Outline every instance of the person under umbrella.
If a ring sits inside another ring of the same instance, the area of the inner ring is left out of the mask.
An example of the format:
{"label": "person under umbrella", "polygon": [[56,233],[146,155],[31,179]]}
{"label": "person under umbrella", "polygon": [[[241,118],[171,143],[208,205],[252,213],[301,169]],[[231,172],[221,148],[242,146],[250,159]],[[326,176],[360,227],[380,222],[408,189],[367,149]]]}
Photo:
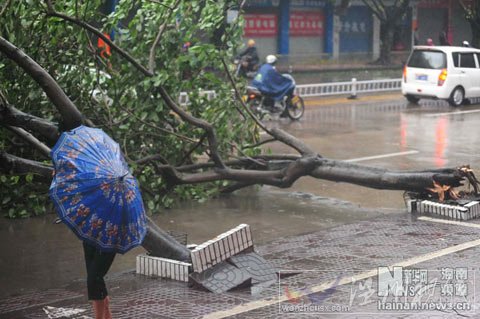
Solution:
{"label": "person under umbrella", "polygon": [[96,319],[107,319],[112,318],[109,306],[109,298],[104,279],[117,253],[123,254],[142,243],[146,233],[146,217],[142,199],[136,179],[132,176],[120,150],[119,145],[100,129],[81,126],[63,133],[52,150],[52,159],[54,166],[54,175],[50,190],[50,194],[60,219],[83,241],[84,254],[87,272],[88,299],[92,301],[94,311]]}

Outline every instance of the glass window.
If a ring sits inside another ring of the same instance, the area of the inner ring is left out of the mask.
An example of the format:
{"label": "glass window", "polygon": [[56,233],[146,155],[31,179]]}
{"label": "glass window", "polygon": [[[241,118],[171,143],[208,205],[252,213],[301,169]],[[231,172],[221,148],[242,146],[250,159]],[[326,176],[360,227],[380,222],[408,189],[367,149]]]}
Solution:
{"label": "glass window", "polygon": [[476,68],[476,65],[473,53],[460,53],[460,67],[465,68]]}
{"label": "glass window", "polygon": [[426,50],[414,50],[407,64],[408,67],[422,68],[429,69],[441,69],[446,68],[446,54],[440,51]]}
{"label": "glass window", "polygon": [[454,64],[455,67],[459,67],[460,65],[460,53],[456,52],[453,52],[452,55],[452,57]]}

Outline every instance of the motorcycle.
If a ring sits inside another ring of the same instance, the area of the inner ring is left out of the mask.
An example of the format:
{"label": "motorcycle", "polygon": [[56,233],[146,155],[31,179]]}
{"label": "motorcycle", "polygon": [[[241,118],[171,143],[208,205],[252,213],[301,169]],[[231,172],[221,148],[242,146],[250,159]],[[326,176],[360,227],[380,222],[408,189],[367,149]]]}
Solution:
{"label": "motorcycle", "polygon": [[236,65],[235,76],[236,77],[244,77],[249,79],[253,79],[259,67],[259,65],[257,64],[250,67],[250,61],[251,57],[249,56],[243,56],[242,58],[233,60],[235,65]]}
{"label": "motorcycle", "polygon": [[[293,120],[298,120],[303,116],[305,109],[304,101],[303,98],[295,94],[291,97],[285,96],[280,100],[276,101],[271,97],[264,95],[256,88],[252,86],[247,86],[247,95],[243,96],[244,101],[257,116],[261,119],[268,114],[280,114],[281,117],[288,117]],[[292,76],[288,74],[282,74],[293,81],[293,85],[295,82]]]}

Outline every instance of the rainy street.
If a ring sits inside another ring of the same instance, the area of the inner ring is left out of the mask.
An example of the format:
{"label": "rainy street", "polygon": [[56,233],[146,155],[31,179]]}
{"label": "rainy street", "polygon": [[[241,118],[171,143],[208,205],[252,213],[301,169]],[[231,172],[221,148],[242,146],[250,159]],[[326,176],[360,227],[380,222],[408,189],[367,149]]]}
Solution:
{"label": "rainy street", "polygon": [[[153,217],[161,227],[179,233],[187,233],[189,243],[200,243],[242,223],[250,224],[258,252],[281,271],[293,269],[300,273],[288,281],[289,289],[312,289],[312,293],[303,293],[309,296],[341,271],[361,272],[360,276],[373,269],[398,262],[405,262],[404,266],[438,270],[443,267],[474,267],[478,243],[472,240],[478,238],[475,221],[468,226],[417,220],[407,213],[402,192],[370,189],[353,185],[303,178],[290,189],[254,188],[201,203],[182,203]],[[266,122],[271,126],[278,126],[301,139],[325,157],[398,170],[415,170],[458,166],[462,164],[471,164],[473,168],[480,167],[478,151],[479,135],[475,131],[480,121],[480,105],[474,104],[457,109],[449,107],[445,102],[421,101],[419,105],[408,104],[399,93],[360,97],[357,101],[341,97],[307,100],[306,116],[299,122],[275,119]],[[24,220],[0,220],[2,301],[0,305],[0,318],[36,318],[48,305],[87,310],[83,294],[84,272],[81,245],[66,227],[52,224],[54,215]],[[276,284],[257,293],[240,290],[219,296],[216,302],[225,303],[225,307],[214,307],[195,312],[178,306],[180,296],[189,295],[193,303],[216,298],[169,281],[162,281],[134,276],[135,256],[143,252],[140,247],[127,254],[117,256],[107,281],[111,287],[114,309],[119,317],[129,318],[127,307],[138,311],[179,311],[187,318],[211,314],[213,319],[235,314],[237,318],[266,316],[276,309],[268,300],[269,293],[278,294]],[[347,305],[355,282],[348,281],[326,298],[325,305],[334,302]],[[351,313],[372,313],[372,303],[359,301],[349,305]],[[165,307],[151,300],[170,296],[172,307]],[[270,148],[277,153],[293,153],[289,150],[273,143]],[[444,251],[454,246],[466,243],[470,250]],[[468,296],[473,297],[475,290],[473,285]],[[255,300],[259,303],[254,306],[248,305]],[[383,316],[375,309],[375,317]],[[149,303],[153,309],[142,306]]]}

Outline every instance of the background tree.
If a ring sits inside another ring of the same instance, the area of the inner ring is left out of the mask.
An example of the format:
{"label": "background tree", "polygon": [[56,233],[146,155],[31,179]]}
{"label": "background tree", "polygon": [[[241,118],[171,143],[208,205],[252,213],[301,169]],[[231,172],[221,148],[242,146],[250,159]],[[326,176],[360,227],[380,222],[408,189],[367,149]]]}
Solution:
{"label": "background tree", "polygon": [[362,0],[363,3],[372,10],[373,14],[380,20],[380,55],[376,63],[384,65],[387,65],[391,63],[391,51],[393,46],[395,29],[401,24],[401,22],[405,17],[409,10],[410,0]]}
{"label": "background tree", "polygon": [[480,0],[473,0],[468,2],[461,0],[459,2],[463,9],[464,10],[465,18],[470,25],[472,33],[472,38],[470,42],[471,45],[476,48],[480,48]]}

